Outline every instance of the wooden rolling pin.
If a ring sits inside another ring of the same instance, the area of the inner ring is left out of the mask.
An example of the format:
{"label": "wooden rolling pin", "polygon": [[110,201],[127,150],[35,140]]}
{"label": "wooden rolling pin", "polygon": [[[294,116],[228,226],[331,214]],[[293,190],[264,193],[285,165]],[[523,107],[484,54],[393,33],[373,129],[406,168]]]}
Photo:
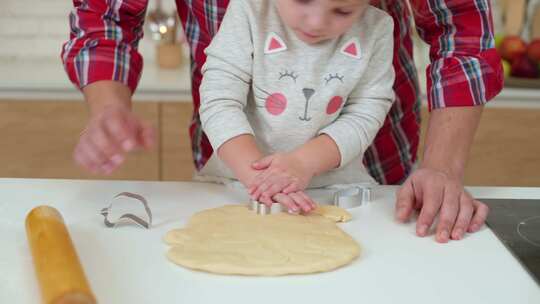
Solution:
{"label": "wooden rolling pin", "polygon": [[96,301],[87,281],[70,237],[61,215],[56,209],[48,206],[40,206],[33,209],[26,217],[26,230],[29,243],[32,254],[37,277],[41,290],[43,303],[48,304],[63,304],[68,303],[79,304],[95,304]]}

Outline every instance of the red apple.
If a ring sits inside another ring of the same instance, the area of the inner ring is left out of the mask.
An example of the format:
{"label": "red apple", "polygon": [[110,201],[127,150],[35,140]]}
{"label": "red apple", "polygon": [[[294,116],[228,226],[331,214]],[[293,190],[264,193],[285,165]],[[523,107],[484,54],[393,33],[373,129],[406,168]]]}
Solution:
{"label": "red apple", "polygon": [[512,64],[511,71],[511,75],[516,77],[529,78],[538,78],[539,74],[538,65],[527,57],[526,55],[522,55],[516,59]]}
{"label": "red apple", "polygon": [[530,59],[537,63],[540,63],[540,38],[537,38],[530,43],[527,49],[527,54]]}
{"label": "red apple", "polygon": [[527,52],[527,44],[518,36],[506,36],[502,41],[498,50],[502,58],[511,62],[512,62],[519,57]]}

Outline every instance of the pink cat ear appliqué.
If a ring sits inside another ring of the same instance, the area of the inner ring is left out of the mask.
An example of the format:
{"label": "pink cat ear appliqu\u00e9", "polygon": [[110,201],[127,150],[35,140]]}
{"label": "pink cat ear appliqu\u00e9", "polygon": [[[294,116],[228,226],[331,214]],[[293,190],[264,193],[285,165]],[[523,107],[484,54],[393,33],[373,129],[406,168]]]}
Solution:
{"label": "pink cat ear appliqu\u00e9", "polygon": [[271,54],[283,51],[287,49],[287,47],[283,40],[276,34],[272,32],[268,36],[265,42],[264,51],[265,54]]}
{"label": "pink cat ear appliqu\u00e9", "polygon": [[353,39],[348,40],[343,46],[340,51],[343,54],[349,57],[351,57],[357,59],[361,58],[361,52],[359,40],[356,38],[351,38]]}

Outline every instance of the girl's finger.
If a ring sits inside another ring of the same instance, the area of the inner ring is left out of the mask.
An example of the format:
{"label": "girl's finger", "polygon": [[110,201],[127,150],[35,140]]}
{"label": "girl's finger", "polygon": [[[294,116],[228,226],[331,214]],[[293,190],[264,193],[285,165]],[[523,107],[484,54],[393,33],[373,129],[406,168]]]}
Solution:
{"label": "girl's finger", "polygon": [[306,202],[307,200],[310,205],[311,205],[312,209],[313,210],[317,208],[317,204],[313,201],[311,197],[309,197],[306,193],[302,191],[298,191],[297,193],[305,198]]}
{"label": "girl's finger", "polygon": [[112,139],[116,143],[118,147],[121,147],[124,152],[130,151],[135,145],[136,134],[133,129],[128,123],[128,122],[119,115],[111,117],[103,122],[104,128]]}
{"label": "girl's finger", "polygon": [[288,195],[281,193],[277,193],[273,198],[274,201],[281,204],[282,205],[286,208],[287,208],[288,212],[292,214],[297,214],[300,210],[292,198]]}
{"label": "girl's finger", "polygon": [[271,186],[260,195],[263,196],[271,198],[276,194],[280,192],[286,187],[290,184],[290,181],[286,178],[275,177],[275,178],[269,180],[269,184],[271,184]]}
{"label": "girl's finger", "polygon": [[308,201],[301,195],[296,192],[294,193],[289,193],[288,195],[293,199],[296,204],[296,205],[300,206],[300,207],[304,213],[309,213],[312,209],[312,208]]}

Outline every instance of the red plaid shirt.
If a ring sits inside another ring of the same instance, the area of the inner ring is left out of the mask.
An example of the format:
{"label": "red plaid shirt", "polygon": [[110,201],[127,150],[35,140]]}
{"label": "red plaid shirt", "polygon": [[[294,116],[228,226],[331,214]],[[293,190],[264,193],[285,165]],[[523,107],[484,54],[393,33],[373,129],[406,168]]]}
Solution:
{"label": "red plaid shirt", "polygon": [[[397,96],[396,101],[372,145],[365,154],[364,161],[371,175],[383,184],[396,184],[402,182],[411,171],[415,161],[419,140],[420,106],[418,80],[412,54],[411,23],[413,17],[421,38],[430,45],[430,55],[431,63],[427,70],[427,95],[430,110],[444,107],[481,105],[493,98],[502,89],[503,77],[500,59],[494,48],[494,44],[490,0],[412,0],[412,13],[405,0],[380,0],[373,4],[385,10],[393,17],[395,24],[394,36],[395,40],[393,61],[396,73],[394,88]],[[70,15],[71,34],[62,51],[62,59],[69,77],[79,88],[100,80],[115,80],[125,84],[135,91],[144,63],[136,48],[143,33],[142,28],[148,0],[73,0],[75,9]],[[204,51],[217,31],[228,4],[229,0],[176,0],[178,11],[191,49],[192,75],[192,90],[194,110],[190,131],[195,165],[199,170],[213,153],[210,143],[201,128],[198,112],[200,102],[199,91],[202,76],[200,70],[206,59]]]}

